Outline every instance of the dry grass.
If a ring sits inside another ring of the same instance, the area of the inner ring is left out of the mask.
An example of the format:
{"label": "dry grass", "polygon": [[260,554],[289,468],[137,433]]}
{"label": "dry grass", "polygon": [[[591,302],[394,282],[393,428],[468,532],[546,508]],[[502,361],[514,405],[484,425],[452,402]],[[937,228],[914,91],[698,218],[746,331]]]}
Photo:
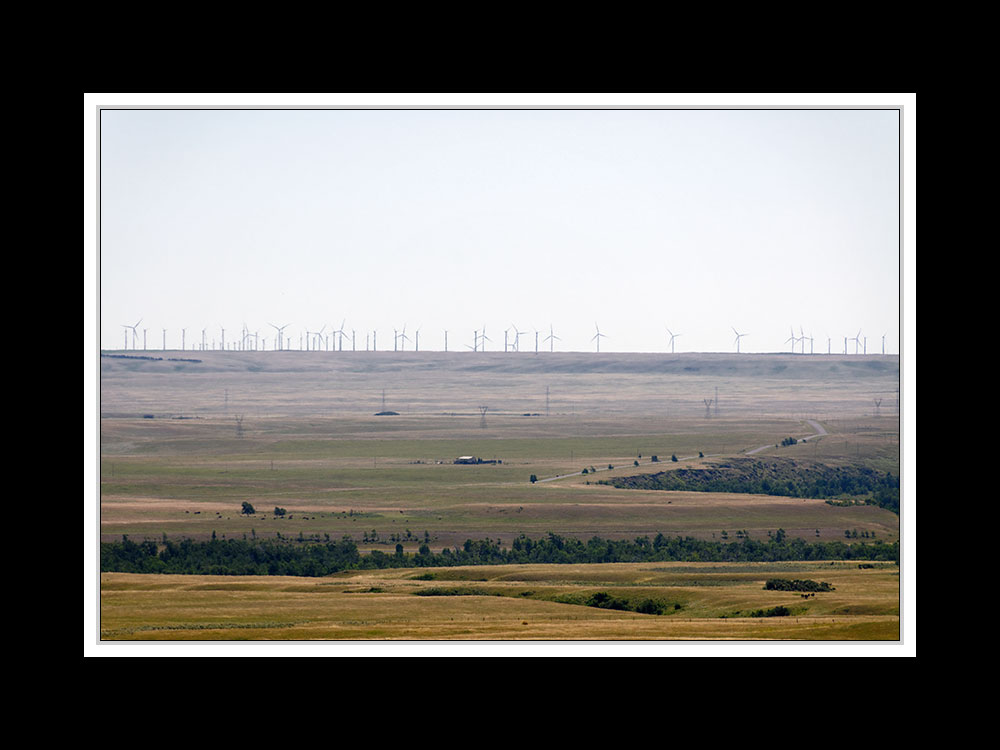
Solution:
{"label": "dry grass", "polygon": [[[899,517],[875,507],[834,507],[817,500],[742,495],[622,490],[587,482],[609,476],[670,468],[672,453],[687,467],[813,432],[806,419],[820,419],[831,434],[814,442],[758,452],[838,464],[858,462],[899,473],[899,425],[894,409],[900,371],[898,357],[755,355],[505,355],[275,352],[255,353],[187,353],[200,364],[101,358],[100,525],[102,539],[219,536],[353,537],[376,530],[390,552],[389,536],[413,533],[403,546],[412,553],[427,530],[434,550],[489,536],[508,545],[517,534],[625,538],[661,533],[710,539],[742,529],[758,539],[779,528],[810,541],[843,540],[846,528],[872,532],[887,542],[899,537]],[[722,616],[784,599],[728,572],[702,567],[673,579],[662,564],[658,569],[569,566],[488,570],[483,575],[506,596],[416,597],[413,588],[443,583],[415,581],[394,570],[321,579],[204,579],[192,577],[101,576],[101,630],[104,638],[133,640],[634,640],[767,639],[882,640],[898,638],[898,578],[834,566],[830,574],[847,576],[837,592],[799,602],[797,616],[758,619]],[[551,600],[601,585],[643,589],[685,602],[680,614],[657,616],[607,611]],[[463,453],[503,459],[502,466],[454,466],[450,461]],[[573,474],[591,465],[600,471],[531,486],[527,478]],[[706,417],[704,402],[719,389],[719,410]],[[398,417],[379,417],[383,393]],[[245,518],[238,512],[247,499],[259,513]],[[278,521],[270,513],[276,505],[289,509],[289,517]],[[479,425],[481,404],[489,405],[486,428]],[[879,416],[872,413],[874,396],[883,398]],[[243,414],[242,434],[237,434],[235,414]],[[538,595],[519,595],[529,585]]]}
{"label": "dry grass", "polygon": [[[646,564],[504,566],[455,569],[415,569],[347,573],[322,579],[101,574],[101,639],[134,641],[401,640],[409,641],[492,640],[595,641],[716,640],[764,641],[773,640],[893,641],[899,639],[898,572],[894,565],[863,570],[847,564],[794,563],[741,565],[660,563]],[[582,601],[597,591],[662,599],[680,603],[680,608],[660,616],[600,609],[562,601]],[[764,591],[763,584],[768,577],[809,578],[831,582],[835,590],[807,598],[795,592]],[[793,612],[787,617],[747,617],[749,612],[781,605]],[[418,596],[419,591],[464,592],[468,595]]]}

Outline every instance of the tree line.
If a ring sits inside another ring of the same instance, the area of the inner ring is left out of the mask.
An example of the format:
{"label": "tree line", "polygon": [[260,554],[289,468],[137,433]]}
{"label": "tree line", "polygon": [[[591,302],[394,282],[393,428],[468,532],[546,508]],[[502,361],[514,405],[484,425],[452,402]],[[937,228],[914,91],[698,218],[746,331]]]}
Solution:
{"label": "tree line", "polygon": [[375,549],[363,555],[350,537],[328,542],[297,542],[287,539],[217,539],[200,543],[191,539],[134,542],[124,535],[121,541],[100,543],[101,572],[163,573],[214,575],[262,575],[325,576],[339,571],[390,568],[545,563],[657,562],[661,561],[762,562],[824,560],[866,560],[899,562],[899,543],[875,543],[811,542],[778,534],[765,541],[745,537],[731,543],[658,534],[652,539],[646,536],[628,540],[611,540],[595,536],[586,541],[550,533],[536,540],[520,534],[508,548],[495,539],[467,540],[463,545],[432,552],[425,542],[415,554],[406,553],[398,543],[392,555]]}
{"label": "tree line", "polygon": [[900,500],[900,476],[861,467],[845,467],[835,468],[820,466],[811,467],[807,470],[783,468],[775,470],[763,462],[716,469],[686,469],[627,477],[619,477],[603,480],[599,483],[627,489],[652,489],[674,491],[693,491],[719,493],[741,493],[822,499],[852,498],[887,509],[898,515]]}

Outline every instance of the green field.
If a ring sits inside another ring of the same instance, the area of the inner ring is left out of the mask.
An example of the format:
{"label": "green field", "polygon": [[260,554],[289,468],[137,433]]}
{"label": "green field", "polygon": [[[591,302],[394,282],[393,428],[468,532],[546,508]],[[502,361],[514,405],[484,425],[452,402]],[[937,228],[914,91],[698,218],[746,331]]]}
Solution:
{"label": "green field", "polygon": [[[415,552],[425,541],[434,551],[486,537],[508,545],[517,535],[620,539],[661,534],[720,541],[738,531],[762,540],[778,530],[809,541],[900,538],[900,516],[876,505],[826,502],[822,499],[755,494],[621,489],[596,482],[615,476],[703,467],[768,446],[751,455],[833,467],[863,467],[900,476],[897,356],[350,353],[186,353],[184,362],[169,360],[176,352],[151,360],[108,356],[101,358],[99,532],[102,541],[224,538],[353,539],[362,550]],[[582,639],[769,638],[892,640],[899,638],[899,570],[853,574],[842,562],[833,567],[851,578],[849,599],[821,595],[798,604],[809,629],[793,628],[790,617],[726,618],[726,611],[754,609],[755,594],[690,599],[684,617],[657,616],[657,625],[632,625],[653,616],[617,613],[525,596],[353,595],[346,590],[383,575],[388,587],[413,586],[400,571],[369,571],[355,581],[240,579],[237,590],[252,600],[238,628],[200,628],[143,602],[148,595],[181,612],[209,593],[202,626],[229,622],[230,598],[179,577],[103,574],[101,582],[101,638],[171,639],[204,638]],[[359,612],[346,619],[366,621],[368,608],[386,607],[388,596],[400,615],[381,628],[344,627],[309,608],[322,599]],[[470,623],[452,627],[443,619],[451,607],[505,622],[469,632]],[[550,613],[553,624],[521,632],[503,618],[538,623],[537,612]],[[866,610],[863,589],[878,579],[878,605]],[[454,459],[467,454],[500,462],[457,466]],[[678,584],[684,591],[724,589],[691,582]],[[802,442],[817,432],[808,419],[819,423],[828,434]],[[244,501],[254,505],[254,515],[240,514]]]}

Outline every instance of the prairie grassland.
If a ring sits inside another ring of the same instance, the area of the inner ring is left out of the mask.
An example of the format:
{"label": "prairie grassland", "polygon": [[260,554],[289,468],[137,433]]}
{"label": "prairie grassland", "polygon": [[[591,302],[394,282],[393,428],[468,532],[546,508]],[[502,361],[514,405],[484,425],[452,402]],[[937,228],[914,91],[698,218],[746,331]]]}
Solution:
{"label": "prairie grassland", "polygon": [[[198,363],[101,358],[101,539],[223,536],[354,537],[359,543],[374,530],[384,545],[394,536],[415,547],[426,533],[436,549],[476,538],[555,533],[580,536],[689,535],[708,538],[739,529],[757,538],[781,527],[789,534],[823,540],[842,538],[845,530],[861,529],[889,542],[898,537],[898,517],[874,507],[835,508],[820,501],[756,496],[629,491],[593,484],[593,479],[705,462],[815,432],[806,419],[823,419],[830,434],[813,442],[765,450],[757,455],[797,456],[830,463],[862,461],[886,471],[899,472],[898,422],[890,406],[898,380],[898,358],[772,355],[550,355],[276,352],[254,354],[209,352]],[[503,461],[466,467],[452,464],[459,454]],[[238,513],[246,500],[260,512],[245,518]],[[384,404],[397,409],[399,416],[373,416]],[[880,393],[884,405],[875,417],[872,395]],[[272,516],[274,506],[289,510],[285,519]],[[719,397],[708,415],[702,399]],[[490,405],[483,427],[478,405]]]}
{"label": "prairie grassland", "polygon": [[[320,579],[269,577],[154,576],[104,573],[101,577],[101,636],[102,640],[153,641],[470,640],[575,640],[579,641],[724,640],[894,641],[899,639],[899,568],[882,563],[866,570],[849,563],[768,563],[725,564],[657,563],[643,564],[491,566],[483,567],[353,572]],[[663,615],[604,609],[585,604],[597,593],[663,603]],[[765,591],[765,580],[777,577],[828,582],[834,590],[807,596],[794,591]],[[786,616],[758,616],[779,606],[788,610]]]}
{"label": "prairie grassland", "polygon": [[[876,506],[835,506],[818,499],[739,494],[618,489],[595,482],[612,476],[703,466],[765,446],[755,457],[779,456],[836,465],[863,465],[900,475],[899,357],[770,355],[480,354],[331,352],[183,353],[198,362],[101,357],[99,526],[101,539],[221,538],[354,539],[360,548],[414,552],[426,539],[435,551],[485,537],[509,545],[518,534],[616,538],[663,535],[722,540],[738,531],[760,540],[777,530],[810,541],[843,541],[848,530],[891,543],[900,537],[899,516]],[[101,575],[101,638],[130,640],[495,639],[504,640],[724,639],[891,640],[898,638],[899,573],[833,565],[825,576],[837,589],[809,599],[761,589],[760,569],[738,574],[696,566],[686,572],[664,565],[620,569],[606,565],[477,570],[495,592],[415,597],[414,590],[447,580],[414,581],[415,571],[384,571],[314,579]],[[599,583],[614,591],[640,589],[682,605],[674,614],[650,615],[565,603],[593,593]],[[742,615],[788,602],[793,616],[753,618]],[[810,419],[822,424],[828,435],[786,447],[780,441],[815,434]],[[454,465],[459,455],[473,455],[502,464]],[[258,512],[241,516],[242,502],[250,502]]]}

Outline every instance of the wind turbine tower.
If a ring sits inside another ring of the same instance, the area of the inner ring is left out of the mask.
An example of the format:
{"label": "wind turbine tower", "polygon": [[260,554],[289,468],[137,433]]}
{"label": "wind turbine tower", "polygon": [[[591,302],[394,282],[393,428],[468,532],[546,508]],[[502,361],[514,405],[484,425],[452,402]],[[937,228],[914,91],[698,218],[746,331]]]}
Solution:
{"label": "wind turbine tower", "polygon": [[674,346],[674,342],[676,337],[682,334],[675,334],[667,327],[667,331],[670,337],[669,342],[671,349],[671,354],[675,354]]}
{"label": "wind turbine tower", "polygon": [[736,336],[734,343],[736,344],[736,349],[737,353],[740,353],[740,339],[748,335],[749,334],[743,333],[739,333],[734,327],[733,330]]}
{"label": "wind turbine tower", "polygon": [[790,337],[783,343],[787,343],[791,342],[791,351],[794,355],[795,351],[794,347],[798,339],[794,335],[794,329],[790,327]]}
{"label": "wind turbine tower", "polygon": [[520,332],[515,325],[515,351],[519,352],[519,336],[525,332]]}
{"label": "wind turbine tower", "polygon": [[598,354],[600,351],[600,338],[608,337],[600,332],[598,324],[595,322],[596,335],[592,337],[592,341],[596,341],[596,350]]}
{"label": "wind turbine tower", "polygon": [[125,348],[128,348],[127,342],[128,338],[127,330],[131,328],[132,334],[132,346],[133,350],[137,348],[137,327],[142,321],[141,317],[140,320],[135,324],[131,326],[123,325],[123,327],[127,329],[126,332],[125,339],[126,344]]}
{"label": "wind turbine tower", "polygon": [[556,336],[554,334],[552,325],[550,323],[550,334],[545,340],[550,342],[550,353],[554,351],[554,340],[561,340]]}
{"label": "wind turbine tower", "polygon": [[276,350],[283,350],[284,346],[283,339],[283,330],[290,324],[286,324],[280,327],[270,323],[267,324],[276,330]]}

